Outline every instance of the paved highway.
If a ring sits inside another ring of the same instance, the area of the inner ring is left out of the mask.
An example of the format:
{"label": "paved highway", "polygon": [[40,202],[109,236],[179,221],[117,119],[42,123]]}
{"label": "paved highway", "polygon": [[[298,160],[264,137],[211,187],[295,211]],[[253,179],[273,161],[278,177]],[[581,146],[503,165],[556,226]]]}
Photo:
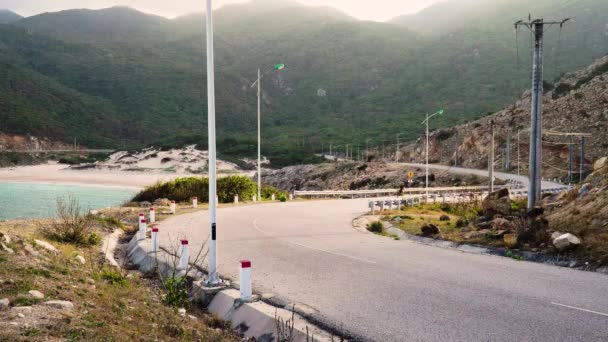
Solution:
{"label": "paved highway", "polygon": [[[397,241],[356,230],[352,226],[352,220],[364,212],[367,201],[352,200],[291,202],[224,208],[218,211],[219,270],[222,275],[236,279],[238,275],[238,260],[249,259],[253,262],[254,289],[260,293],[272,293],[285,301],[307,305],[313,317],[365,341],[608,341],[608,279],[605,275],[568,269],[417,244],[409,241]],[[188,237],[194,250],[208,238],[208,213],[204,211],[170,218],[160,225],[162,243],[182,237]]]}

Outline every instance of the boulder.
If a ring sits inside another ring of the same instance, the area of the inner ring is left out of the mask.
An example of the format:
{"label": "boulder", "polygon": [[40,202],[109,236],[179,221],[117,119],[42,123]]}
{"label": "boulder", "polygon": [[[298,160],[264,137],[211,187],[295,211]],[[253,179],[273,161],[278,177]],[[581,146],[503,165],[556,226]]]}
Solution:
{"label": "boulder", "polygon": [[52,253],[58,253],[59,251],[51,244],[45,241],[36,239],[34,241],[36,245]]}
{"label": "boulder", "polygon": [[143,202],[139,202],[139,206],[144,208],[148,208],[151,207],[152,203],[148,201],[141,201]]}
{"label": "boulder", "polygon": [[7,244],[10,244],[11,240],[10,236],[1,232],[0,233],[0,242]]}
{"label": "boulder", "polygon": [[589,193],[590,189],[591,189],[591,185],[588,183],[586,183],[582,185],[578,192],[579,197],[582,197]]}
{"label": "boulder", "polygon": [[434,225],[429,223],[425,223],[420,229],[421,229],[422,236],[424,236],[426,237],[434,235],[439,234],[440,231],[439,231],[438,227]]}
{"label": "boulder", "polygon": [[97,210],[90,210],[89,213],[90,215],[95,216],[99,215],[99,211]]}
{"label": "boulder", "polygon": [[492,229],[496,230],[500,230],[509,231],[513,229],[512,223],[508,220],[504,218],[495,218],[490,222],[491,224]]}
{"label": "boulder", "polygon": [[594,163],[593,168],[594,172],[595,172],[603,168],[608,166],[608,157],[603,157],[599,159]]}
{"label": "boulder", "polygon": [[440,221],[450,221],[450,216],[443,214],[445,215],[441,215],[440,217]]}
{"label": "boulder", "polygon": [[6,298],[2,299],[0,299],[0,311],[6,310],[10,309],[10,301]]}
{"label": "boulder", "polygon": [[80,255],[76,255],[74,258],[75,261],[79,263],[84,265],[86,262],[85,258],[84,257]]}
{"label": "boulder", "polygon": [[43,299],[45,297],[44,294],[39,291],[35,290],[30,290],[28,293],[34,298],[39,299]]}
{"label": "boulder", "polygon": [[551,233],[551,241],[553,241],[562,235],[564,234],[558,231]]}
{"label": "boulder", "polygon": [[529,209],[526,214],[530,218],[535,218],[540,216],[544,214],[544,208],[540,207],[536,207]]}
{"label": "boulder", "polygon": [[72,310],[74,307],[73,303],[69,301],[53,300],[44,303],[45,305],[50,307],[52,308],[64,310]]}
{"label": "boulder", "polygon": [[560,251],[564,251],[578,247],[581,243],[580,239],[574,235],[569,233],[567,233],[560,236],[553,240],[553,245]]}
{"label": "boulder", "polygon": [[502,189],[495,192],[489,194],[482,202],[482,206],[483,212],[485,217],[490,218],[495,217],[493,216],[498,215],[508,216],[511,211],[511,201],[508,189]]}
{"label": "boulder", "polygon": [[157,199],[154,201],[154,205],[159,206],[169,206],[171,202],[169,199],[165,198],[159,198],[161,199]]}
{"label": "boulder", "polygon": [[3,243],[0,243],[0,251],[6,252],[6,253],[10,254],[14,254],[14,253],[13,249],[12,249],[8,247]]}

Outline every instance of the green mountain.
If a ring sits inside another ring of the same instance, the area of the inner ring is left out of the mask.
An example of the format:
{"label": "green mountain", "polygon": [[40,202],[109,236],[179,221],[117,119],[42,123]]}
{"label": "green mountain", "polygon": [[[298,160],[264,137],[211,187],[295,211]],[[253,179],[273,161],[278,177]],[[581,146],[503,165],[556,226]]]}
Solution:
{"label": "green mountain", "polygon": [[[256,92],[250,86],[256,78],[257,67],[270,71],[263,79],[263,121],[264,153],[274,157],[278,164],[299,162],[303,153],[327,149],[329,145],[364,144],[369,137],[374,146],[402,132],[402,139],[417,137],[424,112],[444,107],[447,113],[432,123],[445,126],[468,121],[484,113],[496,110],[516,99],[529,85],[529,33],[520,30],[518,39],[520,67],[516,60],[516,45],[512,22],[528,15],[523,0],[489,2],[471,5],[478,12],[457,11],[465,0],[452,0],[412,16],[389,23],[359,21],[331,8],[302,6],[295,2],[276,0],[255,0],[249,3],[226,6],[215,12],[217,124],[220,153],[247,156],[255,155]],[[0,63],[8,66],[0,71],[1,95],[9,101],[0,113],[3,131],[38,134],[70,140],[74,137],[93,146],[141,146],[151,144],[163,145],[198,142],[205,146],[206,132],[205,17],[199,13],[171,20],[138,12],[128,8],[116,7],[103,10],[73,10],[25,18],[9,26],[0,24]],[[547,33],[547,76],[552,79],[564,71],[580,68],[606,52],[608,38],[602,13],[608,12],[608,3],[601,0],[564,1],[540,0],[535,2],[536,8],[558,7],[546,17],[561,17],[566,13],[575,20],[562,31],[558,44],[558,28]],[[25,93],[11,84],[26,81],[33,88]],[[272,71],[272,66],[280,61],[288,67],[280,72]],[[103,118],[101,125],[92,118]]]}
{"label": "green mountain", "polygon": [[0,9],[0,24],[9,24],[17,21],[21,19],[23,18],[19,15],[11,11],[7,10]]}

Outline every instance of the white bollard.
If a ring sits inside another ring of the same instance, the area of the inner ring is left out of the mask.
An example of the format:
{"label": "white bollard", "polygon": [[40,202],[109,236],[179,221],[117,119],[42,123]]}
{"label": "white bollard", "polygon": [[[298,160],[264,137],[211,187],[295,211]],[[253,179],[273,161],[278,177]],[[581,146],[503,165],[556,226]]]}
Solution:
{"label": "white bollard", "polygon": [[198,206],[198,199],[197,197],[193,197],[191,198],[192,202],[192,206],[193,208],[197,208]]}
{"label": "white bollard", "polygon": [[157,228],[152,228],[151,238],[152,252],[156,253],[157,251],[158,253],[159,245],[159,229]]}
{"label": "white bollard", "polygon": [[251,267],[251,261],[244,260],[240,262],[239,278],[240,292],[240,300],[245,301],[251,300],[252,296],[252,290]]}
{"label": "white bollard", "polygon": [[146,218],[144,213],[139,213],[138,222],[138,230],[141,230],[141,220]]}
{"label": "white bollard", "polygon": [[139,239],[145,239],[146,234],[147,226],[145,218],[141,218],[143,219],[140,219],[139,233]]}
{"label": "white bollard", "polygon": [[149,210],[149,221],[150,223],[154,223],[155,221],[155,211],[154,207],[151,207]]}
{"label": "white bollard", "polygon": [[274,201],[275,201],[276,196],[274,195],[276,194],[272,194],[271,196],[271,200]]}
{"label": "white bollard", "polygon": [[172,200],[170,204],[170,212],[173,214],[177,213],[176,212],[176,202]]}
{"label": "white bollard", "polygon": [[216,196],[216,205],[219,205],[219,198],[220,197]]}
{"label": "white bollard", "polygon": [[239,202],[239,196],[237,193],[234,197],[234,204],[237,204],[238,206]]}
{"label": "white bollard", "polygon": [[291,202],[294,198],[294,196],[291,192],[289,195],[289,199]]}
{"label": "white bollard", "polygon": [[253,195],[253,199],[252,197],[253,202],[257,202],[257,195]]}
{"label": "white bollard", "polygon": [[189,257],[188,240],[182,238],[181,243],[181,247],[180,258],[178,268],[178,270],[185,271],[188,269]]}

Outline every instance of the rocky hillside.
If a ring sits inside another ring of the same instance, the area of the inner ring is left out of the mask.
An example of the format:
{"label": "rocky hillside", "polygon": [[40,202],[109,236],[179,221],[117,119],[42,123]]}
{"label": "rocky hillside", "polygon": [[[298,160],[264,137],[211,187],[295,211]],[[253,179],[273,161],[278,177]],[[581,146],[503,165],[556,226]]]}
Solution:
{"label": "rocky hillside", "polygon": [[[363,190],[388,188],[397,189],[407,186],[407,175],[409,171],[414,172],[413,187],[422,187],[425,181],[424,170],[413,168],[405,168],[399,165],[380,162],[356,163],[348,163],[329,163],[317,165],[307,165],[287,167],[282,169],[262,173],[263,183],[288,191],[297,190]],[[429,175],[430,186],[466,186],[479,185],[483,183],[483,179],[475,176],[452,175],[445,172],[434,172]]]}
{"label": "rocky hillside", "polygon": [[[559,132],[590,133],[591,137],[586,139],[585,170],[591,171],[593,160],[608,154],[608,144],[605,139],[605,134],[608,130],[608,55],[596,61],[588,67],[575,73],[567,74],[552,85],[546,84],[543,102],[543,127],[545,134],[550,131]],[[529,90],[514,104],[498,112],[465,124],[445,130],[436,130],[430,135],[431,139],[429,157],[434,163],[453,164],[458,146],[458,165],[474,168],[487,168],[491,137],[490,122],[495,122],[496,138],[496,170],[505,170],[505,151],[507,139],[510,139],[510,172],[517,172],[518,147],[517,136],[520,131],[519,151],[521,172],[526,174],[528,161],[531,96]],[[545,177],[565,177],[568,169],[568,137],[545,135],[543,137],[543,173]],[[401,160],[421,161],[424,157],[424,136],[401,149]],[[576,137],[574,141],[574,171],[578,172],[580,157],[580,138]],[[456,116],[460,114],[451,112],[448,107],[444,116]],[[394,157],[395,149],[393,145],[392,156]],[[577,173],[574,180],[579,179]]]}
{"label": "rocky hillside", "polygon": [[23,135],[7,134],[0,132],[0,152],[8,150],[37,150],[44,149],[42,150],[55,149],[65,149],[73,147],[63,143],[46,138],[42,138],[29,135],[25,136]]}
{"label": "rocky hillside", "polygon": [[549,198],[545,199],[546,205],[550,210],[547,216],[550,226],[562,232],[573,234],[581,239],[583,248],[579,252],[595,261],[599,265],[608,265],[608,162],[605,157],[600,159],[594,164],[593,171],[581,186],[554,199]]}

